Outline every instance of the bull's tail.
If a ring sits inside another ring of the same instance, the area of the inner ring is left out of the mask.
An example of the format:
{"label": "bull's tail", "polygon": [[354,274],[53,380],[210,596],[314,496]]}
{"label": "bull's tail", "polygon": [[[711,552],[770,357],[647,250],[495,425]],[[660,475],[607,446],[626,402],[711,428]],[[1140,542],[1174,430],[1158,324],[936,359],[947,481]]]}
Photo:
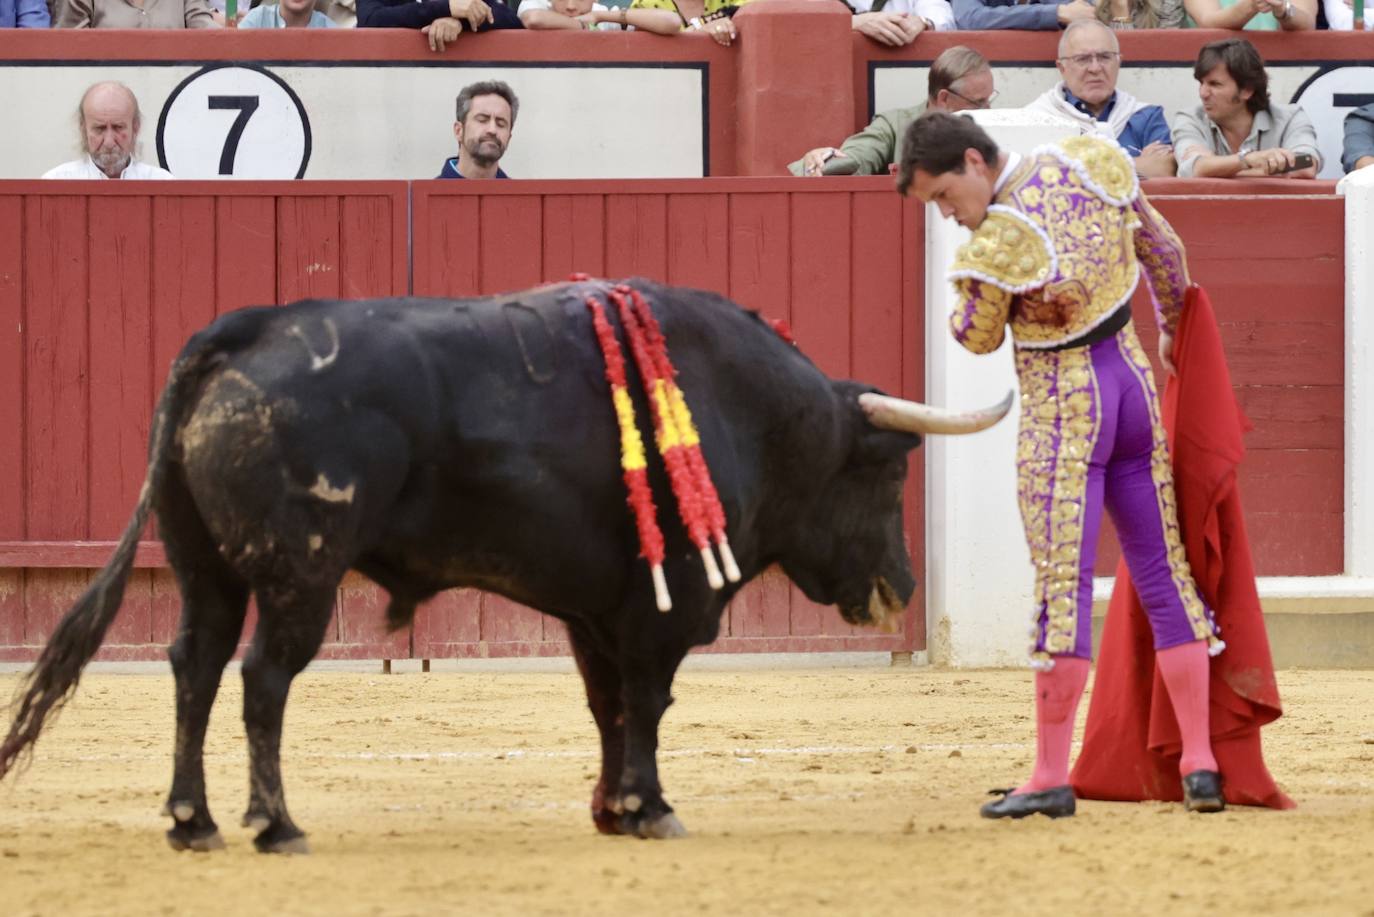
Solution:
{"label": "bull's tail", "polygon": [[11,708],[15,716],[0,748],[0,778],[4,777],[31,749],[50,717],[61,708],[74,692],[84,667],[96,653],[120,607],[127,581],[132,569],[139,538],[151,513],[154,494],[158,492],[166,475],[175,434],[188,403],[218,350],[204,337],[199,347],[189,346],[174,364],[154,416],[148,469],[133,516],[116,547],[113,556],[58,625],[35,665],[21,684]]}

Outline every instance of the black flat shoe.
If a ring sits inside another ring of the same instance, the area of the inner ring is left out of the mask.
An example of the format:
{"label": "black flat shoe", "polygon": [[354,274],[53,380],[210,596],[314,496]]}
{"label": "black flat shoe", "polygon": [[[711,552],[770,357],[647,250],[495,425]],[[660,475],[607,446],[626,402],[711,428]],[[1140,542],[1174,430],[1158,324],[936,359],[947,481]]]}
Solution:
{"label": "black flat shoe", "polygon": [[1186,810],[1207,813],[1222,811],[1226,807],[1221,787],[1222,783],[1221,776],[1217,771],[1196,770],[1183,777],[1184,802]]}
{"label": "black flat shoe", "polygon": [[1051,818],[1074,816],[1076,809],[1076,800],[1072,787],[1068,784],[1039,791],[1017,794],[1008,789],[991,790],[989,794],[1002,794],[1001,799],[986,803],[980,809],[981,816],[985,818],[1021,818],[1035,814],[1043,814]]}

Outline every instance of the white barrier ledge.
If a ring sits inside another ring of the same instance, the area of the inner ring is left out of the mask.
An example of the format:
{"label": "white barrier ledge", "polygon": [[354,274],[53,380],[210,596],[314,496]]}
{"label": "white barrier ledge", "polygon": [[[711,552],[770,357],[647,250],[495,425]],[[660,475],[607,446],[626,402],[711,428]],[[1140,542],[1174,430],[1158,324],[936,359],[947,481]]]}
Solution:
{"label": "white barrier ledge", "polygon": [[1345,572],[1351,576],[1374,577],[1374,167],[1367,167],[1345,177],[1337,186],[1337,193],[1345,195],[1345,369]]}

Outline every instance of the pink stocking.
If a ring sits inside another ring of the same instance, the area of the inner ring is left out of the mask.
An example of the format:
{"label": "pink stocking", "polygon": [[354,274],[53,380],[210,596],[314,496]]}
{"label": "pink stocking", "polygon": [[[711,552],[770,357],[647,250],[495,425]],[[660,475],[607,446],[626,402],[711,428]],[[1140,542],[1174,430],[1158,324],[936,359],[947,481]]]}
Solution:
{"label": "pink stocking", "polygon": [[1035,768],[1031,779],[1014,792],[1027,793],[1069,784],[1069,761],[1077,707],[1084,689],[1090,666],[1089,659],[1070,656],[1055,656],[1053,669],[1036,673],[1037,751]]}
{"label": "pink stocking", "polygon": [[1186,775],[1197,770],[1217,771],[1217,764],[1211,748],[1209,728],[1209,693],[1210,659],[1205,641],[1195,641],[1156,652],[1156,660],[1167,690],[1179,727],[1182,744],[1180,775]]}

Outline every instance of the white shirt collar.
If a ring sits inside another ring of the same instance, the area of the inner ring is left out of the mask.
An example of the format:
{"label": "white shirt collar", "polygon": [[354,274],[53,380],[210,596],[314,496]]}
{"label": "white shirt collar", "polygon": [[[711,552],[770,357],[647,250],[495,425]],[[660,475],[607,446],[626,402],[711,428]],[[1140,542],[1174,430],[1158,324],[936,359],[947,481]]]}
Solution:
{"label": "white shirt collar", "polygon": [[993,192],[994,196],[999,193],[1009,179],[1012,173],[1017,168],[1023,156],[1018,152],[1008,151],[1006,164],[1000,173],[994,185]]}

